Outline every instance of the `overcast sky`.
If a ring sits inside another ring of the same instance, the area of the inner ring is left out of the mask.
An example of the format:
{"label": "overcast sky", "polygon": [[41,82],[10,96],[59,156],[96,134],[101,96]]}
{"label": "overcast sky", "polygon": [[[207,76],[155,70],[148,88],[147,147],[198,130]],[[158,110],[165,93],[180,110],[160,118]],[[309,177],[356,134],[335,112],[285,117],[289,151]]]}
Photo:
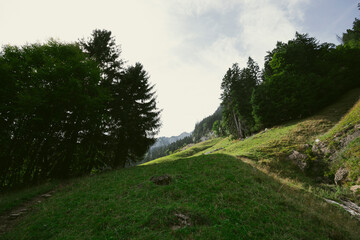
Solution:
{"label": "overcast sky", "polygon": [[355,17],[359,17],[360,13],[357,9],[358,0],[152,0],[104,0],[100,1],[86,0],[0,0],[0,44],[22,45],[26,43],[44,42],[51,38],[72,43],[80,38],[89,37],[93,29],[104,29],[112,31],[118,44],[122,46],[122,58],[127,60],[127,64],[142,63],[151,76],[150,81],[156,86],[158,105],[162,110],[162,126],[159,136],[179,135],[183,131],[192,131],[196,123],[214,112],[220,103],[220,85],[225,72],[233,63],[238,62],[243,68],[249,55],[262,67],[265,52],[273,49],[277,41],[286,41],[293,38],[296,31],[309,34],[322,42],[339,43],[335,37],[351,27]]}

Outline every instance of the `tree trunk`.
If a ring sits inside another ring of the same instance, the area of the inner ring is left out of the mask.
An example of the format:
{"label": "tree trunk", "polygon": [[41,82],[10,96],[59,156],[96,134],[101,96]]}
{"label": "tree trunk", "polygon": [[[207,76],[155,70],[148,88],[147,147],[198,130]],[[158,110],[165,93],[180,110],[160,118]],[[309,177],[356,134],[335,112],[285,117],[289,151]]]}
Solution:
{"label": "tree trunk", "polygon": [[241,138],[243,138],[243,134],[241,126],[241,123],[236,116],[233,110],[233,115],[236,128],[237,135],[239,135],[236,137]]}

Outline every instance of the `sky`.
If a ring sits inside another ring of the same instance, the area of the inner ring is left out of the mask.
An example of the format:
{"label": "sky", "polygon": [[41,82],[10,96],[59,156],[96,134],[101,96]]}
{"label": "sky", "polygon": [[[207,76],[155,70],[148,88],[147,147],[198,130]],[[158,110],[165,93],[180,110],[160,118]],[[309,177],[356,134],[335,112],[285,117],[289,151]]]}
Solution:
{"label": "sky", "polygon": [[64,42],[74,42],[82,38],[89,38],[93,29],[105,29],[111,31],[122,50],[121,58],[126,60],[126,65],[132,65],[137,62],[141,62],[150,76],[150,82],[155,85],[158,106],[162,111],[161,115],[162,125],[158,136],[175,136],[185,131],[191,132],[197,122],[212,114],[220,104],[221,81],[228,68],[235,62],[244,67],[250,55],[262,68],[264,55],[275,47],[277,41],[285,42],[295,37],[295,32],[306,33],[322,42],[339,43],[336,36],[351,28],[355,17],[360,18],[360,12],[357,8],[358,0],[208,0],[104,0],[100,1],[90,0],[0,0],[0,45],[23,45],[27,43],[46,42],[51,38]]}

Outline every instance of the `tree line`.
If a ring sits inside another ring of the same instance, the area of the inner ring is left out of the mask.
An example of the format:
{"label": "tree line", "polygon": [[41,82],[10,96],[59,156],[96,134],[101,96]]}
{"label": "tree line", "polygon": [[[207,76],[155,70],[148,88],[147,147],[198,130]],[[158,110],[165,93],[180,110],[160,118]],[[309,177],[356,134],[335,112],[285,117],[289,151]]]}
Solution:
{"label": "tree line", "polygon": [[150,146],[154,143],[156,134],[160,126],[159,111],[156,106],[156,100],[154,88],[149,81],[149,75],[140,62],[132,66],[124,67],[124,61],[120,58],[121,50],[108,30],[94,30],[88,39],[82,39],[75,43],[62,43],[52,40],[44,44],[29,44],[22,46],[4,46],[0,54],[0,79],[1,83],[0,94],[0,189],[35,183],[48,178],[64,178],[81,175],[105,167],[120,168],[131,162],[140,160]]}
{"label": "tree line", "polygon": [[[329,43],[321,43],[307,34],[296,33],[294,38],[286,43],[278,42],[275,48],[266,53],[264,67],[261,71],[253,59],[249,57],[246,67],[242,68],[236,63],[229,68],[223,78],[221,86],[222,92],[221,96],[222,116],[221,124],[214,125],[214,129],[225,135],[231,135],[236,138],[244,138],[264,128],[271,127],[292,120],[308,116],[333,102],[348,90],[360,86],[360,19],[355,19],[352,29],[348,29],[340,38],[343,43],[337,46]],[[225,126],[224,131],[219,131],[221,126]]]}
{"label": "tree line", "polygon": [[348,29],[339,38],[341,45],[337,46],[327,43],[321,43],[307,34],[296,33],[294,38],[286,43],[278,42],[273,50],[267,52],[262,70],[250,56],[245,67],[241,69],[238,63],[234,63],[226,72],[221,82],[221,104],[214,114],[205,118],[195,125],[192,136],[169,145],[152,150],[151,154],[147,155],[146,161],[167,155],[174,152],[188,144],[195,143],[212,136],[230,136],[240,139],[244,138],[265,128],[311,115],[322,108],[330,104],[351,88],[360,87],[360,48],[360,21],[355,19],[352,29]]}

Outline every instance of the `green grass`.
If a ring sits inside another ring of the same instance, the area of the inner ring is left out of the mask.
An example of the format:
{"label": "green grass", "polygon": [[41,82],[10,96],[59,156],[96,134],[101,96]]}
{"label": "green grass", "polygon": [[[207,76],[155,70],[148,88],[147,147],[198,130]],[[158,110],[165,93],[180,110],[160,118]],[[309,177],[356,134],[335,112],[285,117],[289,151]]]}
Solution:
{"label": "green grass", "polygon": [[[330,173],[335,174],[336,170],[341,167],[345,167],[349,170],[349,174],[350,182],[348,182],[348,185],[360,184],[360,137],[355,138],[351,141],[349,141],[349,144],[341,149],[340,140],[346,138],[347,136],[352,134],[356,131],[355,126],[360,126],[360,99],[349,111],[331,130],[324,134],[318,137],[319,139],[327,144],[333,150],[338,152],[337,157],[333,160],[328,160],[331,169]],[[358,99],[360,95],[359,93]]]}
{"label": "green grass", "polygon": [[[135,167],[77,179],[57,192],[45,202],[36,206],[35,210],[21,221],[18,226],[1,237],[5,239],[360,239],[360,223],[339,207],[327,204],[321,197],[337,198],[343,194],[343,190],[339,188],[319,186],[310,178],[296,168],[286,156],[294,150],[305,150],[304,143],[310,143],[333,127],[356,101],[360,93],[359,89],[349,93],[340,101],[312,117],[273,128],[242,141],[225,138],[218,138],[197,144],[183,151]],[[169,174],[173,178],[169,185],[159,186],[151,182],[150,177]],[[348,147],[352,153],[360,145],[356,142]],[[188,225],[183,223],[179,216],[186,216]],[[211,154],[204,154],[217,149],[222,149]]]}
{"label": "green grass", "polygon": [[[360,124],[360,99],[349,111],[332,129],[322,136],[321,137],[320,139],[324,141],[330,141],[334,136],[335,135],[340,132],[345,131],[350,128],[350,129],[354,127],[355,125]],[[360,93],[358,93],[357,97],[360,98]]]}
{"label": "green grass", "polygon": [[0,195],[0,214],[2,214],[9,211],[15,207],[16,207],[23,204],[28,201],[37,196],[45,193],[48,192],[56,187],[57,183],[53,181],[36,186],[23,189],[15,191],[4,193]]}
{"label": "green grass", "polygon": [[[360,233],[360,224],[334,206],[330,206],[322,201],[300,190],[286,186],[260,171],[232,156],[223,154],[212,154],[132,168],[75,180],[72,185],[66,187],[43,204],[38,206],[37,211],[27,217],[11,232],[3,236],[6,239],[333,239],[357,239]],[[149,181],[150,177],[169,173],[174,178],[168,186],[159,186]],[[182,214],[189,217],[191,225],[172,231],[173,226],[181,225],[175,214]]]}
{"label": "green grass", "polygon": [[179,152],[163,157],[157,159],[143,164],[142,165],[156,164],[161,163],[165,161],[173,161],[192,156],[200,153],[205,152],[209,149],[213,149],[211,148],[218,143],[223,140],[220,138],[216,138],[214,139],[210,139],[210,140],[199,143],[183,151]]}

